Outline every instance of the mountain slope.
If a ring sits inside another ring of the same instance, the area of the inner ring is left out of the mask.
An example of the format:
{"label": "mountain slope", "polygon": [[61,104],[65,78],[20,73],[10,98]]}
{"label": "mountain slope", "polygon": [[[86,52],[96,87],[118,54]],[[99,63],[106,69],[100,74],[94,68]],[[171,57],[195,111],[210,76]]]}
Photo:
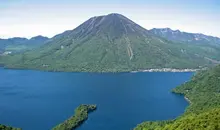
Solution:
{"label": "mountain slope", "polygon": [[198,73],[188,82],[174,89],[173,92],[183,94],[188,98],[190,102],[190,106],[186,109],[186,112],[175,120],[170,121],[154,122],[145,122],[139,125],[134,129],[137,130],[180,130],[184,129],[191,130],[219,130],[220,128],[220,123],[219,125],[220,119],[220,65],[215,67],[208,70],[205,70]]}
{"label": "mountain slope", "polygon": [[103,16],[93,17],[82,24],[75,29],[64,32],[48,40],[47,44],[38,49],[20,55],[4,57],[7,67],[18,68],[22,68],[39,69],[55,71],[77,71],[110,72],[140,70],[152,68],[197,68],[201,66],[209,66],[217,63],[215,59],[220,58],[220,52],[213,52],[206,53],[203,49],[181,43],[172,42],[160,37],[154,35],[150,32],[143,28],[124,16],[119,14],[110,14]]}
{"label": "mountain slope", "polygon": [[8,52],[14,53],[32,49],[40,46],[44,44],[49,38],[41,36],[37,36],[35,37],[30,38],[32,39],[22,38],[18,37],[6,39],[0,39],[0,54]]}

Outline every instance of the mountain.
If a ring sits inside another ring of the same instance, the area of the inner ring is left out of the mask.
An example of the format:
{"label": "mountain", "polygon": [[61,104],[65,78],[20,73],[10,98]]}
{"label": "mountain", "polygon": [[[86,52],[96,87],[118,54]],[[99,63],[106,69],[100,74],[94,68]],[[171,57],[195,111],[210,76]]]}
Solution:
{"label": "mountain", "polygon": [[0,54],[4,53],[5,54],[11,52],[9,53],[23,52],[23,51],[32,49],[36,47],[38,47],[44,44],[49,38],[41,36],[35,36],[37,37],[33,37],[30,39],[17,37],[6,39],[0,39]]}
{"label": "mountain", "polygon": [[137,126],[134,130],[189,130],[219,130],[220,128],[219,121],[220,123],[220,69],[220,65],[216,66],[216,67],[196,73],[196,74],[191,80],[176,88],[172,91],[175,93],[183,94],[188,100],[190,103],[189,107],[188,107],[183,115],[179,117],[174,120],[157,122],[145,122]]}
{"label": "mountain", "polygon": [[184,43],[170,41],[155,35],[132,21],[123,15],[114,13],[108,15],[93,17],[89,19],[73,30],[69,30],[55,36],[48,40],[46,44],[37,49],[23,53],[24,54],[3,57],[5,66],[13,68],[23,68],[38,69],[54,71],[78,71],[101,72],[111,72],[141,70],[152,68],[196,68],[218,64],[220,59],[220,48],[213,48],[204,49],[204,46],[200,47],[193,45],[187,45]]}
{"label": "mountain", "polygon": [[211,36],[203,35],[205,34],[195,33],[182,32],[179,30],[173,30],[169,28],[154,28],[150,30],[150,32],[158,36],[165,38],[169,40],[180,42],[196,44],[205,44],[217,46],[220,46],[220,38]]}

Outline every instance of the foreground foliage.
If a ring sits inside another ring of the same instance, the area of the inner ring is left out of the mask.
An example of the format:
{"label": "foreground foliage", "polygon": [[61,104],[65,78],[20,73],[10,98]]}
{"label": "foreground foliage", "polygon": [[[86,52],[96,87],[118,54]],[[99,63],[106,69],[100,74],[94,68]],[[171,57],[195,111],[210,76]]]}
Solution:
{"label": "foreground foliage", "polygon": [[178,87],[173,90],[174,93],[184,94],[190,101],[191,102],[190,106],[186,109],[186,111],[183,115],[176,119],[171,121],[155,122],[145,122],[139,125],[134,129],[137,130],[190,130],[219,130],[220,128],[220,73],[220,66],[215,66],[217,67],[211,68],[211,69],[199,72],[188,82]]}
{"label": "foreground foliage", "polygon": [[88,117],[88,113],[94,111],[96,109],[96,105],[81,105],[75,109],[75,115],[71,117],[62,123],[53,128],[53,130],[72,130],[80,126]]}
{"label": "foreground foliage", "polygon": [[214,109],[208,110],[199,114],[196,114],[192,113],[188,115],[182,117],[174,121],[160,122],[146,122],[139,125],[133,130],[219,130],[220,128],[220,108],[216,108]]}
{"label": "foreground foliage", "polygon": [[15,128],[3,125],[0,124],[0,130],[22,130],[19,128]]}

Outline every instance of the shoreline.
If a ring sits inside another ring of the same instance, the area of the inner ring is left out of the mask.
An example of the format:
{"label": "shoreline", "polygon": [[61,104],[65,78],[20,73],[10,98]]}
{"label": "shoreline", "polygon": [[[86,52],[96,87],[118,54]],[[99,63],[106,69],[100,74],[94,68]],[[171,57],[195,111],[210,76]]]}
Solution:
{"label": "shoreline", "polygon": [[131,71],[127,70],[129,71],[124,70],[126,71],[122,70],[123,71],[76,71],[60,70],[50,70],[42,68],[30,68],[10,67],[0,66],[0,68],[8,69],[23,70],[33,70],[47,72],[68,72],[79,73],[83,72],[90,73],[131,73],[146,72],[196,72],[200,70],[204,70],[206,68],[196,69],[188,69],[190,68],[182,69],[169,68],[153,69],[139,70]]}
{"label": "shoreline", "polygon": [[163,68],[161,69],[151,69],[136,71],[131,71],[131,73],[142,72],[195,72],[200,70],[202,69],[177,69],[167,68]]}
{"label": "shoreline", "polygon": [[193,104],[192,103],[189,99],[189,97],[188,99],[185,95],[184,97],[185,101],[186,99],[189,104]]}

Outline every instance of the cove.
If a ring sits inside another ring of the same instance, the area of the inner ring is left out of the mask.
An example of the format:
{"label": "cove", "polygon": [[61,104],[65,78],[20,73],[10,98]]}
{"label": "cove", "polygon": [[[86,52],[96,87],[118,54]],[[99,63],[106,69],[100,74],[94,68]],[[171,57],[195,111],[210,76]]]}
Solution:
{"label": "cove", "polygon": [[171,89],[189,80],[193,74],[192,72],[177,73],[167,72],[157,72],[119,73],[77,73],[55,72],[46,72],[30,70],[13,70],[0,68],[0,124],[8,125],[21,128],[24,130],[48,130],[67,119],[74,114],[74,109],[81,104],[96,104],[98,108],[95,112],[89,114],[89,119],[77,130],[129,130],[134,128],[138,124],[144,121],[148,121],[174,119],[176,117],[182,114],[188,105],[188,103],[183,96],[171,93]]}

